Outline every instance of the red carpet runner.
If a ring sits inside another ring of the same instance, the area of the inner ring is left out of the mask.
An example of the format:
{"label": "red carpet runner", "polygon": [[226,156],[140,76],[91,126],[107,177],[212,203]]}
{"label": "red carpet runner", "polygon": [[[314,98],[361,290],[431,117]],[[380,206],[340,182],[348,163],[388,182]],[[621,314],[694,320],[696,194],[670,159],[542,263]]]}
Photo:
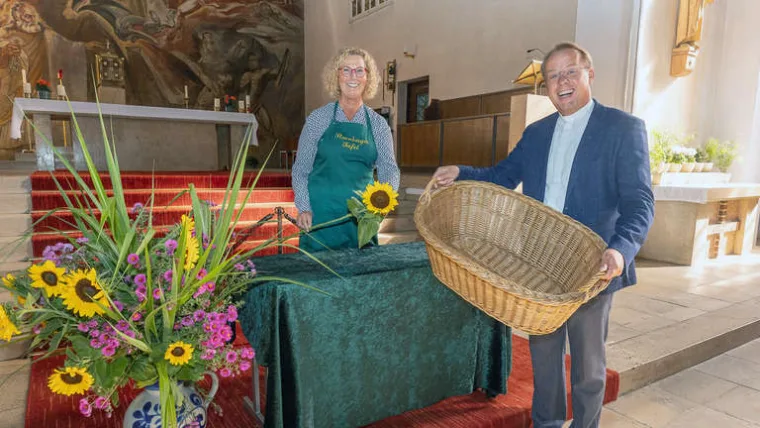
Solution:
{"label": "red carpet runner", "polygon": [[[525,339],[513,335],[513,370],[508,382],[508,394],[489,399],[479,392],[464,396],[451,397],[426,408],[408,412],[371,424],[370,428],[410,427],[441,428],[526,428],[530,426],[530,411],[533,388],[529,350]],[[47,387],[47,378],[53,369],[61,365],[61,359],[49,359],[32,365],[25,423],[26,428],[119,428],[126,408],[139,391],[128,388],[120,392],[120,405],[110,420],[95,410],[91,418],[83,418],[78,411],[78,396],[68,397],[52,394]],[[259,425],[243,406],[243,397],[251,395],[251,377],[250,372],[244,376],[226,379],[220,378],[220,388],[214,402],[222,407],[222,415],[210,411],[209,428],[233,428],[256,427]],[[608,370],[605,403],[613,401],[617,398],[619,383],[618,373]],[[266,382],[261,376],[262,400],[266,400],[263,392]],[[238,343],[243,344],[242,334],[238,334]],[[208,382],[204,382],[203,387],[208,387]]]}

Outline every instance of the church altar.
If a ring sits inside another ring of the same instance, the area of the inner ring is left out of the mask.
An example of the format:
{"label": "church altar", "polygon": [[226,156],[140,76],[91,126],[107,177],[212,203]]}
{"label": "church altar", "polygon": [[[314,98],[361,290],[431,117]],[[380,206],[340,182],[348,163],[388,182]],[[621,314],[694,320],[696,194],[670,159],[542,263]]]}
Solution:
{"label": "church altar", "polygon": [[718,183],[684,184],[665,186],[652,186],[655,199],[655,219],[647,238],[638,255],[641,258],[684,265],[699,265],[708,259],[728,255],[745,255],[751,252],[755,242],[758,223],[758,201],[760,197],[760,184],[756,183]]}
{"label": "church altar", "polygon": [[[116,146],[121,169],[127,171],[214,171],[229,168],[249,126],[253,127],[252,144],[257,145],[256,132],[258,126],[254,114],[114,104],[99,104],[109,139]],[[11,138],[20,138],[25,115],[31,118],[36,129],[35,138],[35,148],[38,170],[54,170],[56,166],[55,154],[44,140],[53,141],[53,120],[70,120],[73,111],[94,162],[99,170],[107,169],[97,103],[55,100],[15,98],[11,121]],[[69,123],[69,129],[73,150],[73,164],[76,170],[86,170],[86,163],[73,124]]]}
{"label": "church altar", "polygon": [[442,284],[433,276],[423,242],[382,246],[361,250],[352,249],[320,252],[313,255],[341,275],[337,276],[303,254],[287,254],[254,259],[258,275],[285,278],[303,283],[320,291],[274,279],[254,286],[247,292],[239,317],[244,334],[256,351],[256,362],[268,369],[266,396],[265,427],[318,427],[361,426],[411,410],[425,407],[452,396],[469,394],[477,387],[501,394],[506,392],[506,381],[512,366],[510,329],[472,306]]}

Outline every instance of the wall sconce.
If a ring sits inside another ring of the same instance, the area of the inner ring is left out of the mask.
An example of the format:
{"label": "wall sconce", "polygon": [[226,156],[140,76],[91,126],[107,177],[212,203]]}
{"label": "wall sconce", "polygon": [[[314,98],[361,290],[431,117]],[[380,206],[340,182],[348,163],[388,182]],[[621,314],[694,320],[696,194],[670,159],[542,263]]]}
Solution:
{"label": "wall sconce", "polygon": [[406,45],[404,48],[404,53],[403,51],[404,56],[410,58],[414,59],[416,56],[416,46],[415,44],[413,50],[409,48]]}
{"label": "wall sconce", "polygon": [[386,67],[386,80],[385,78],[387,89],[390,91],[395,92],[396,84],[396,59],[387,62]]}

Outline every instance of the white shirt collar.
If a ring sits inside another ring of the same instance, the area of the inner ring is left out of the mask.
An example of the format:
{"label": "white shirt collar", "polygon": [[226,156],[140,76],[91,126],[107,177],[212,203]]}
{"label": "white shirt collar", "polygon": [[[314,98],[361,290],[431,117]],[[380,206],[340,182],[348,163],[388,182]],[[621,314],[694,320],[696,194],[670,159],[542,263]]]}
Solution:
{"label": "white shirt collar", "polygon": [[559,115],[559,119],[564,123],[571,124],[581,117],[587,117],[590,113],[593,108],[594,102],[593,98],[590,98],[589,102],[584,106],[574,113],[567,116]]}

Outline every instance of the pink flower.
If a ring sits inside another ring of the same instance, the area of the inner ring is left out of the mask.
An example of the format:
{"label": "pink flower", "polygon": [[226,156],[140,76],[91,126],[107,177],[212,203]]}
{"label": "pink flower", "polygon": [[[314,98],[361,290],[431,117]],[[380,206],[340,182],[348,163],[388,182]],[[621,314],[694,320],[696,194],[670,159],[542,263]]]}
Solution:
{"label": "pink flower", "polygon": [[173,278],[173,271],[171,270],[167,270],[169,271],[165,271],[163,275],[163,279],[167,282],[171,282]]}
{"label": "pink flower", "polygon": [[94,338],[98,338],[100,335],[101,334],[99,330],[91,330],[89,333],[90,336]]}
{"label": "pink flower", "polygon": [[114,307],[120,312],[123,311],[124,307],[123,303],[117,300],[114,300],[113,303]]}
{"label": "pink flower", "polygon": [[245,266],[243,264],[239,263],[238,263],[234,265],[234,268],[239,271],[241,271],[245,270]]}
{"label": "pink flower", "polygon": [[128,263],[133,266],[137,265],[139,263],[140,259],[139,255],[134,253],[132,253],[128,255],[127,260]]}
{"label": "pink flower", "polygon": [[225,357],[225,358],[228,363],[233,363],[236,361],[237,361],[238,354],[234,351],[228,351]]}
{"label": "pink flower", "polygon": [[95,349],[99,349],[101,346],[100,341],[99,341],[96,339],[92,339],[90,342],[90,346]]}
{"label": "pink flower", "polygon": [[246,359],[251,360],[255,358],[255,353],[254,349],[250,347],[246,347],[241,350],[240,357]]}
{"label": "pink flower", "polygon": [[89,327],[84,323],[79,323],[77,327],[77,329],[81,332],[85,332],[85,333],[89,331]]}
{"label": "pink flower", "polygon": [[220,370],[219,373],[221,376],[226,378],[231,376],[232,374],[232,373],[230,369],[225,367]]}
{"label": "pink flower", "polygon": [[92,328],[96,328],[98,326],[98,322],[96,320],[92,320],[87,323],[88,327]]}
{"label": "pink flower", "polygon": [[228,307],[227,312],[227,319],[229,322],[233,322],[237,320],[238,316],[237,308],[232,305]]}
{"label": "pink flower", "polygon": [[205,313],[203,310],[196,310],[193,315],[194,319],[196,322],[201,321],[204,319],[206,314]]}
{"label": "pink flower", "polygon": [[33,330],[34,334],[38,335],[41,333],[42,329],[42,325],[40,324],[33,326]]}
{"label": "pink flower", "polygon": [[110,344],[109,345],[104,347],[101,351],[102,355],[106,357],[110,357],[114,355],[116,350],[117,349]]}
{"label": "pink flower", "polygon": [[116,328],[116,329],[123,332],[128,330],[130,327],[129,323],[128,322],[124,320],[121,320],[117,323]]}
{"label": "pink flower", "polygon": [[196,278],[199,280],[202,280],[207,274],[207,270],[204,268],[202,268],[198,273]]}
{"label": "pink flower", "polygon": [[141,273],[135,276],[134,281],[135,285],[139,286],[137,287],[145,286],[147,279],[146,275]]}
{"label": "pink flower", "polygon": [[176,240],[170,239],[165,242],[165,248],[168,255],[172,255],[178,246],[178,244]]}
{"label": "pink flower", "polygon": [[215,283],[213,282],[209,282],[204,284],[208,291],[213,292],[215,289]]}
{"label": "pink flower", "polygon": [[213,349],[205,349],[200,358],[203,360],[211,360],[215,357],[216,351]]}
{"label": "pink flower", "polygon": [[239,367],[241,371],[246,371],[251,368],[251,363],[247,361],[241,361]]}
{"label": "pink flower", "polygon": [[162,294],[161,289],[159,288],[155,288],[153,291],[153,295],[154,299],[160,299]]}
{"label": "pink flower", "polygon": [[132,316],[132,320],[136,322],[141,320],[142,318],[142,314],[139,312],[135,312]]}
{"label": "pink flower", "polygon": [[108,398],[102,396],[98,396],[93,403],[96,409],[103,410],[111,406],[110,405]]}
{"label": "pink flower", "polygon": [[92,413],[92,408],[89,402],[86,398],[82,398],[79,402],[79,410],[82,415],[86,417],[90,417]]}

